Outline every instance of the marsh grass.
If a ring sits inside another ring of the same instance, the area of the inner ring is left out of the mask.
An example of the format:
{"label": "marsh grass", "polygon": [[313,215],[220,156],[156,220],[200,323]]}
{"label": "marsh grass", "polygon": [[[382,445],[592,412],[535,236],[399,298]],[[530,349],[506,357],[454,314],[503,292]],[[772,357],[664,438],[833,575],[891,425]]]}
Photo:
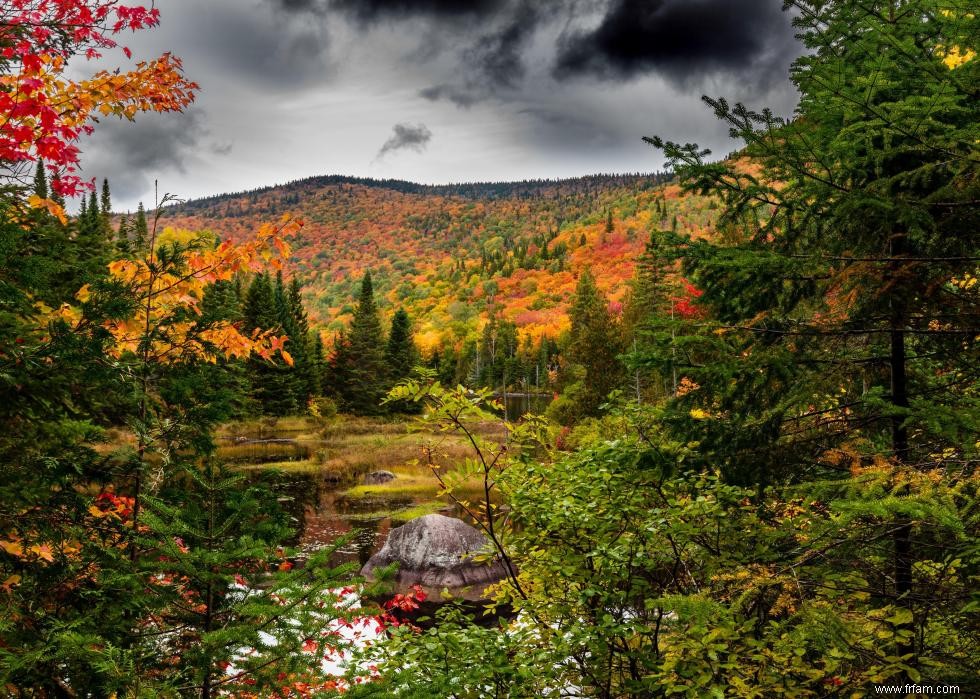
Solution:
{"label": "marsh grass", "polygon": [[271,462],[253,463],[242,463],[237,466],[242,470],[249,471],[276,471],[290,473],[298,473],[314,475],[320,473],[322,467],[318,460],[307,459],[305,460],[298,460]]}

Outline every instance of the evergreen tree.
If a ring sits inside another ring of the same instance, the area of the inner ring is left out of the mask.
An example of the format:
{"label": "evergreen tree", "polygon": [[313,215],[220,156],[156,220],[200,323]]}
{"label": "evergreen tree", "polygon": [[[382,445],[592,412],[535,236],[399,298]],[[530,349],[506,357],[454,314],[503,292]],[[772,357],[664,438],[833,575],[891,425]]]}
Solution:
{"label": "evergreen tree", "polygon": [[319,331],[312,332],[311,353],[311,360],[310,364],[312,375],[312,379],[309,387],[315,397],[324,394],[324,388],[327,384],[327,365],[325,349],[322,337]]}
{"label": "evergreen tree", "polygon": [[361,283],[358,301],[348,333],[343,337],[343,344],[337,346],[337,352],[344,366],[344,370],[337,373],[337,378],[347,378],[340,390],[345,407],[356,414],[378,414],[382,409],[381,404],[386,392],[386,379],[384,350],[385,346],[383,333],[377,308],[375,304],[371,272],[366,272]]}
{"label": "evergreen tree", "polygon": [[[414,342],[412,335],[411,321],[406,311],[400,308],[394,314],[384,356],[384,360],[387,371],[387,388],[391,387],[410,376],[414,368],[420,360],[419,352]],[[398,412],[411,412],[418,408],[419,403],[400,401],[393,404],[389,404],[389,408]]]}
{"label": "evergreen tree", "polygon": [[135,251],[145,251],[149,240],[149,232],[145,209],[142,202],[139,202],[135,222],[133,226],[132,246]]}
{"label": "evergreen tree", "polygon": [[131,240],[130,223],[128,216],[124,214],[120,218],[119,225],[116,237],[116,247],[120,255],[124,257],[132,253],[133,249]]}
{"label": "evergreen tree", "polygon": [[43,162],[39,160],[36,167],[33,190],[36,195],[43,199],[47,199],[49,192],[46,174]]}
{"label": "evergreen tree", "polygon": [[[319,395],[321,388],[321,370],[313,356],[313,344],[311,337],[308,316],[303,304],[300,283],[294,276],[290,281],[288,288],[288,305],[290,316],[291,341],[294,360],[299,382],[298,388],[301,405],[305,405],[312,397]],[[322,340],[321,342],[321,362],[322,360]]]}
{"label": "evergreen tree", "polygon": [[582,369],[582,375],[566,391],[572,404],[565,416],[565,421],[598,414],[600,405],[605,402],[609,393],[622,382],[623,366],[617,357],[622,350],[618,329],[609,314],[608,301],[598,289],[591,273],[586,269],[580,276],[573,305],[570,311],[571,323],[567,353],[568,360]]}
{"label": "evergreen tree", "polygon": [[83,196],[80,212],[77,221],[77,229],[74,242],[74,262],[76,266],[79,284],[91,282],[105,275],[107,265],[113,254],[109,239],[105,234],[102,215],[99,209],[97,194],[92,190],[86,200]]}
{"label": "evergreen tree", "polygon": [[413,339],[410,319],[406,311],[400,308],[394,313],[385,353],[385,358],[392,384],[408,377],[419,360],[419,353]]}
{"label": "evergreen tree", "polygon": [[[295,413],[298,409],[295,393],[293,368],[279,363],[274,363],[254,355],[247,360],[251,385],[251,396],[259,413],[280,416]],[[276,287],[267,274],[259,274],[253,280],[247,292],[243,315],[245,328],[249,330],[281,330],[279,306],[283,302],[280,294],[276,294]]]}
{"label": "evergreen tree", "polygon": [[111,203],[111,196],[109,187],[108,178],[103,178],[100,200],[100,221],[99,221],[101,232],[108,241],[114,238],[111,223],[112,210]]}
{"label": "evergreen tree", "polygon": [[104,177],[101,190],[100,205],[102,214],[107,216],[111,214],[112,210],[111,203],[111,196],[109,186],[108,179]]}
{"label": "evergreen tree", "polygon": [[742,234],[719,242],[685,240],[677,249],[688,274],[703,291],[702,302],[718,320],[717,332],[683,339],[703,356],[683,367],[697,389],[676,400],[673,424],[684,431],[680,439],[697,441],[704,468],[721,468],[730,481],[763,486],[785,480],[840,479],[842,462],[858,473],[862,459],[888,463],[891,475],[883,491],[863,492],[858,481],[851,484],[846,510],[862,519],[865,536],[892,541],[887,566],[869,566],[864,574],[895,603],[906,608],[893,652],[913,665],[927,643],[943,643],[911,627],[929,615],[916,592],[932,584],[916,560],[944,558],[932,552],[938,519],[911,505],[912,485],[924,471],[939,482],[966,474],[946,460],[975,464],[980,420],[977,342],[964,342],[980,325],[975,277],[980,215],[975,143],[980,139],[980,100],[975,99],[980,63],[964,48],[975,46],[976,17],[964,8],[933,1],[850,3],[800,0],[796,24],[809,51],[794,63],[791,76],[802,94],[796,117],[791,123],[720,99],[708,101],[747,146],[743,154],[762,169],[749,173],[730,163],[707,163],[699,148],[650,139],[693,190],[716,193],[725,200],[725,220]]}

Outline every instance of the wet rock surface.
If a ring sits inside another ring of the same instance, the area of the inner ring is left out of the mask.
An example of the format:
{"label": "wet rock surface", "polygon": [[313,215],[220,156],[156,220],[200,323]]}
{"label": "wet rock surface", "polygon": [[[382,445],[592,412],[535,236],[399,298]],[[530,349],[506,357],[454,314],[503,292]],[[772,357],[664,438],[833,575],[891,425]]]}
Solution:
{"label": "wet rock surface", "polygon": [[474,562],[472,556],[488,551],[489,541],[481,531],[460,520],[438,514],[430,514],[413,520],[391,531],[382,549],[368,560],[361,570],[363,576],[371,580],[374,570],[397,563],[398,567],[395,579],[399,589],[418,584],[436,595],[445,587],[455,596],[465,599],[480,599],[485,587],[506,578],[504,563],[497,558],[484,562]]}

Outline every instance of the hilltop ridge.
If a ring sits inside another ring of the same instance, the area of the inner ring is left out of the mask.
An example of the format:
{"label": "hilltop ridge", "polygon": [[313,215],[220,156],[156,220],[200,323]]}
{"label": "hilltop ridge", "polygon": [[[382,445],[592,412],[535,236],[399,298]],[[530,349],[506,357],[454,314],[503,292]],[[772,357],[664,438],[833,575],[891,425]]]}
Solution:
{"label": "hilltop ridge", "polygon": [[702,233],[712,226],[714,201],[682,193],[665,172],[648,174],[594,175],[567,179],[432,185],[336,175],[316,176],[250,191],[224,194],[180,203],[164,210],[164,224],[184,228],[209,229],[224,237],[243,239],[261,223],[288,213],[305,220],[303,231],[294,241],[288,271],[300,279],[313,318],[330,336],[348,323],[356,284],[365,270],[371,269],[382,310],[388,314],[403,306],[412,317],[423,350],[473,336],[492,313],[517,324],[523,340],[536,342],[543,337],[557,338],[568,326],[567,309],[579,274],[587,267],[593,270],[614,311],[621,309],[636,260],[653,231],[674,227],[681,232]]}

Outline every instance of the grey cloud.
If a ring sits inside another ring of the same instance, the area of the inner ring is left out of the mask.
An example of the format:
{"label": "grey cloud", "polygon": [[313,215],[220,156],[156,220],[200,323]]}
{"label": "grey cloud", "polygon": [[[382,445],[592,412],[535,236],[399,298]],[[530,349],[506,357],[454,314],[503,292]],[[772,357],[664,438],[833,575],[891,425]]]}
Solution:
{"label": "grey cloud", "polygon": [[478,103],[485,100],[485,96],[476,94],[475,92],[469,91],[465,88],[444,83],[442,84],[427,87],[419,91],[420,96],[430,101],[437,101],[445,99],[462,108],[469,108]]}
{"label": "grey cloud", "polygon": [[[301,17],[272,11],[267,6],[245,7],[240,1],[208,0],[197,14],[186,16],[179,34],[170,35],[171,43],[180,46],[178,53],[184,57],[188,73],[202,67],[206,73],[198,77],[203,89],[215,88],[214,82],[228,80],[232,75],[236,81],[260,86],[267,91],[281,92],[309,84],[321,78],[330,67],[330,39],[326,22],[307,22]],[[169,33],[177,28],[166,24],[166,14],[160,27]]]}
{"label": "grey cloud", "polygon": [[405,123],[400,123],[393,126],[393,134],[381,147],[376,157],[381,158],[387,154],[396,151],[406,149],[422,152],[432,139],[432,132],[423,124],[412,125]]}
{"label": "grey cloud", "polygon": [[135,122],[106,119],[96,128],[93,136],[84,143],[84,177],[109,178],[116,199],[129,200],[150,191],[152,180],[169,171],[184,174],[189,171],[191,161],[201,155],[226,156],[233,150],[231,142],[214,142],[201,110],[193,109],[181,114],[144,114]]}

